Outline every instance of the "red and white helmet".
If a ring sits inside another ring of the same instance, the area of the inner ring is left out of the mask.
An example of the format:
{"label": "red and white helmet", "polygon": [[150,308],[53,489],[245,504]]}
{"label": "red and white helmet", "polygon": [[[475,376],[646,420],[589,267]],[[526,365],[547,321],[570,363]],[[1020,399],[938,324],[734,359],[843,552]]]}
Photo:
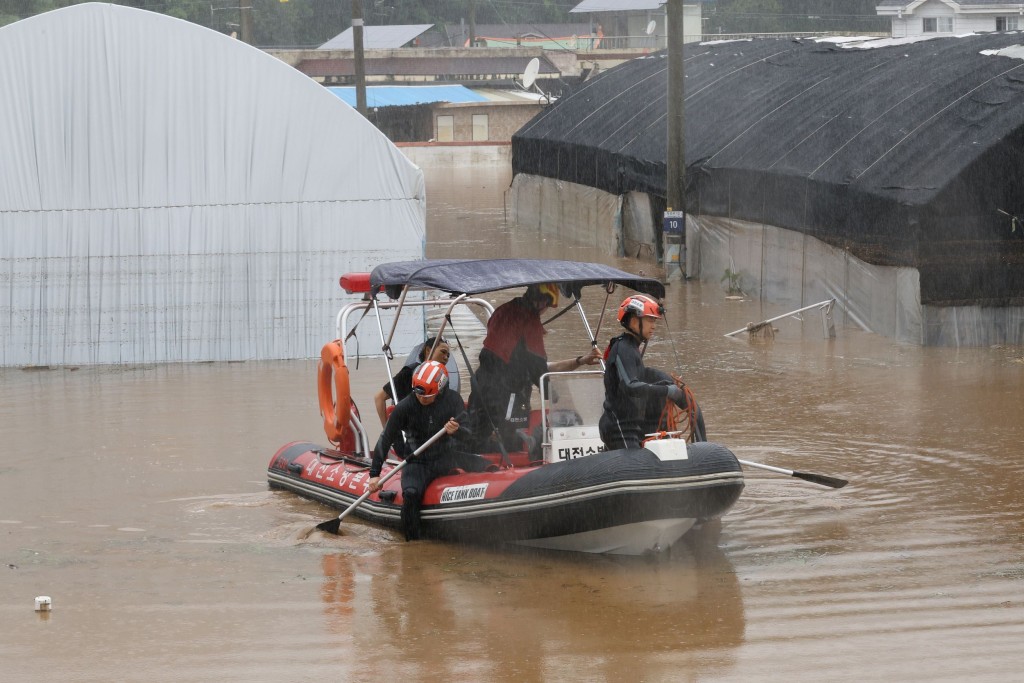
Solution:
{"label": "red and white helmet", "polygon": [[420,396],[431,397],[438,395],[446,388],[449,380],[448,372],[444,365],[437,361],[427,361],[418,366],[413,374],[412,383],[412,392]]}
{"label": "red and white helmet", "polygon": [[649,317],[659,319],[663,317],[664,313],[664,307],[654,299],[646,295],[640,294],[636,294],[628,297],[622,302],[618,309],[617,318],[621,323],[626,324],[630,315],[641,317]]}

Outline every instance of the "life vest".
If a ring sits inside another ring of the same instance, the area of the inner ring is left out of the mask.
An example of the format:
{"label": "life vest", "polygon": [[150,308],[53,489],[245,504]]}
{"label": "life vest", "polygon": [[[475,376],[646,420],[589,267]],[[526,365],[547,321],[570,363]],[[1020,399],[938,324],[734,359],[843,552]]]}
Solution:
{"label": "life vest", "polygon": [[318,367],[318,394],[320,411],[323,418],[324,430],[330,442],[342,450],[353,451],[355,446],[355,436],[350,423],[352,407],[348,370],[344,360],[344,352],[343,343],[338,339],[324,345],[321,351],[321,357]]}

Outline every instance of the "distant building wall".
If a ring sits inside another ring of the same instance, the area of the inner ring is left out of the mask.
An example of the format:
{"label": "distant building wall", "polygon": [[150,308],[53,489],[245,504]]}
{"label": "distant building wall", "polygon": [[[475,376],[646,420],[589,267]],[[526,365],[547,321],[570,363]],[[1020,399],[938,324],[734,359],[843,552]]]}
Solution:
{"label": "distant building wall", "polygon": [[438,104],[433,107],[433,140],[440,142],[506,142],[511,140],[512,135],[543,108],[544,104],[525,102],[491,102],[483,103]]}
{"label": "distant building wall", "polygon": [[[590,13],[591,23],[596,29],[599,24],[604,32],[599,44],[595,46],[595,51],[604,50],[640,49],[658,50],[667,48],[666,12],[663,6],[658,9],[634,11],[616,10]],[[703,25],[701,4],[683,4],[684,43],[698,42],[702,39]],[[655,21],[654,29],[649,36],[646,31],[649,21]],[[581,51],[588,51],[589,47],[587,43],[582,43],[577,47]]]}
{"label": "distant building wall", "polygon": [[509,142],[497,143],[442,143],[418,142],[416,143],[397,143],[396,146],[412,163],[421,168],[453,167],[464,168],[475,165],[480,166],[511,166],[511,146]]}

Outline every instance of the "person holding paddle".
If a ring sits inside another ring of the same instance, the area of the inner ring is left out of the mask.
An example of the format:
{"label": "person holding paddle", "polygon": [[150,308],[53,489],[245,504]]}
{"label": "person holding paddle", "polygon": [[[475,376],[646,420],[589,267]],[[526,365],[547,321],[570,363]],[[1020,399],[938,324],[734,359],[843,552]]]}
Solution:
{"label": "person holding paddle", "polygon": [[[410,354],[410,358],[397,374],[374,395],[374,403],[382,428],[387,422],[387,401],[389,400],[395,405],[412,393],[412,377],[415,370],[419,365],[428,360],[438,361],[448,368],[450,357],[450,347],[446,339],[432,336],[419,346],[417,354]],[[396,454],[402,457],[408,456],[412,451],[400,432],[393,445]],[[449,373],[449,387],[458,392],[457,383]],[[392,385],[397,393],[397,397],[392,395]]]}
{"label": "person holding paddle", "polygon": [[[667,399],[686,411],[689,399],[683,390],[668,374],[644,366],[643,351],[664,314],[664,307],[650,296],[635,293],[624,300],[618,310],[617,317],[626,332],[611,340],[605,354],[606,361],[604,410],[599,422],[600,435],[608,450],[640,447],[645,436],[658,430],[658,420]],[[697,440],[704,440],[703,419],[695,405]]]}
{"label": "person holding paddle", "polygon": [[420,538],[420,510],[424,493],[430,482],[456,468],[475,472],[484,471],[490,463],[484,458],[457,450],[455,441],[468,440],[467,430],[460,429],[460,420],[464,411],[463,400],[457,392],[448,390],[448,374],[444,364],[433,360],[423,363],[412,374],[412,394],[398,402],[387,421],[374,450],[369,475],[368,488],[371,493],[381,489],[380,477],[384,462],[392,446],[404,430],[412,449],[425,443],[437,432],[443,428],[448,438],[442,438],[416,455],[409,457],[401,474],[401,483],[403,500],[401,514],[403,530],[407,541]]}

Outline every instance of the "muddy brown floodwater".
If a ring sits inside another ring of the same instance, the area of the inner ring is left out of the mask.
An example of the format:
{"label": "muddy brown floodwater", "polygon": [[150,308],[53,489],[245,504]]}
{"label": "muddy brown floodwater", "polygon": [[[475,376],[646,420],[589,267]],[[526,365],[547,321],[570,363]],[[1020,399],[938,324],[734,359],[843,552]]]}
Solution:
{"label": "muddy brown floodwater", "polygon": [[[754,301],[728,300],[718,285],[676,282],[668,287],[668,319],[648,353],[650,365],[680,369],[705,409],[711,439],[728,445],[743,459],[850,479],[839,491],[759,470],[748,470],[746,491],[719,526],[657,558],[613,558],[402,541],[390,531],[347,520],[343,537],[301,534],[338,512],[266,487],[266,466],[277,447],[291,440],[323,441],[313,386],[315,361],[0,370],[0,678],[7,681],[765,681],[1013,681],[1024,671],[1024,425],[1024,349],[921,349],[845,327],[825,342],[819,325],[780,321],[775,340],[726,339],[724,333],[782,312]],[[508,170],[428,170],[428,256],[539,256],[605,261],[633,271],[653,267],[508,229],[502,208]],[[382,382],[380,362],[363,360],[353,375],[355,397],[367,397]],[[552,356],[576,354],[581,331],[569,323],[549,335]],[[35,613],[34,598],[51,595],[52,613]],[[325,342],[333,332],[333,320],[324,320]]]}

